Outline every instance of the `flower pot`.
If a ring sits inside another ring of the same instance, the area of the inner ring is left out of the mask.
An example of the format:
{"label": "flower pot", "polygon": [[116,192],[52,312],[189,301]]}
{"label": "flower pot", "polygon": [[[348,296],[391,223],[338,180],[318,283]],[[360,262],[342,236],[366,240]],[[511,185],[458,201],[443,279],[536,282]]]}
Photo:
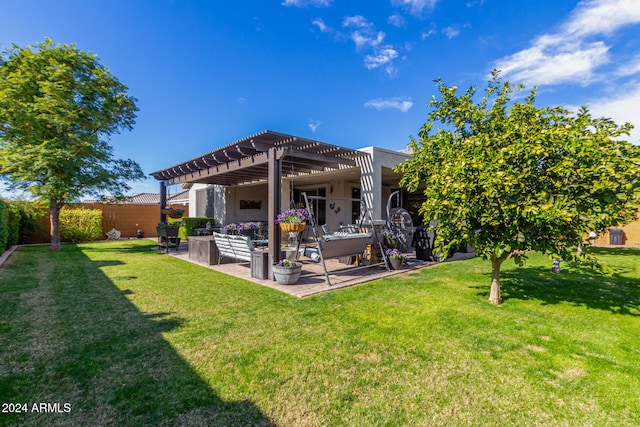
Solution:
{"label": "flower pot", "polygon": [[162,208],[161,213],[166,215],[170,217],[175,219],[182,218],[183,214],[184,213],[177,212],[171,209],[163,209]]}
{"label": "flower pot", "polygon": [[293,267],[285,267],[274,265],[272,269],[274,276],[277,282],[282,285],[291,285],[296,284],[300,276],[302,268],[302,265],[298,265]]}
{"label": "flower pot", "polygon": [[175,227],[166,227],[164,228],[160,227],[156,227],[157,234],[158,236],[169,237],[177,237],[179,233],[179,229]]}
{"label": "flower pot", "polygon": [[283,232],[300,232],[304,230],[306,226],[305,222],[297,224],[287,223],[280,223],[280,227]]}
{"label": "flower pot", "polygon": [[392,269],[397,270],[402,268],[403,263],[404,259],[402,258],[389,258],[389,262]]}

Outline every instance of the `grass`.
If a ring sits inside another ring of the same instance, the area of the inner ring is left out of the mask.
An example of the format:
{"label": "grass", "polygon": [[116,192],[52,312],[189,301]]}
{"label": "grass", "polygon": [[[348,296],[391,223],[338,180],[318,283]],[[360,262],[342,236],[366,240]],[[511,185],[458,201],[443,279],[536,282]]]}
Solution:
{"label": "grass", "polygon": [[298,426],[405,425],[556,425],[631,426],[640,424],[640,250],[598,249],[600,259],[617,270],[612,277],[564,265],[560,275],[550,273],[550,260],[534,254],[523,269],[505,262],[502,278],[503,305],[497,308],[487,303],[490,278],[490,263],[479,259],[444,264],[424,270],[299,300],[269,289],[153,252],[153,242],[141,241],[65,245],[60,253],[50,253],[47,247],[25,247],[14,253],[0,273],[0,403],[68,403],[71,412],[0,413],[0,425],[294,425]]}

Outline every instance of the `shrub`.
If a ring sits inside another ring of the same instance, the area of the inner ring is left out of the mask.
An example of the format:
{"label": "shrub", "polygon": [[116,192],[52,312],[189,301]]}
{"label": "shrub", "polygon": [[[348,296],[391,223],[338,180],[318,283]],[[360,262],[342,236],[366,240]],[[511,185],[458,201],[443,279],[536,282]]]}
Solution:
{"label": "shrub", "polygon": [[20,209],[12,202],[8,204],[8,208],[6,211],[7,215],[8,225],[7,247],[13,246],[19,243],[21,216]]}
{"label": "shrub", "polygon": [[183,238],[187,236],[192,236],[195,234],[194,229],[199,228],[205,228],[207,222],[210,222],[213,227],[215,224],[215,219],[206,217],[191,217],[187,218],[182,218],[183,226],[185,234],[183,237],[182,235],[179,237]]}
{"label": "shrub", "polygon": [[4,251],[10,247],[19,243],[20,219],[20,211],[16,205],[9,201],[4,200],[0,200],[0,254],[4,253]]}
{"label": "shrub", "polygon": [[39,236],[42,238],[48,238],[48,232],[43,222],[43,217],[48,216],[48,210],[46,206],[43,202],[20,200],[12,201],[12,205],[18,209],[20,217],[18,243],[26,243]]}
{"label": "shrub", "polygon": [[0,254],[4,252],[7,248],[8,238],[8,215],[7,213],[8,203],[0,199]]}
{"label": "shrub", "polygon": [[81,209],[62,209],[60,213],[60,228],[61,238],[66,241],[76,242],[85,241],[98,240],[103,236],[102,229],[102,211],[100,210],[79,208]]}

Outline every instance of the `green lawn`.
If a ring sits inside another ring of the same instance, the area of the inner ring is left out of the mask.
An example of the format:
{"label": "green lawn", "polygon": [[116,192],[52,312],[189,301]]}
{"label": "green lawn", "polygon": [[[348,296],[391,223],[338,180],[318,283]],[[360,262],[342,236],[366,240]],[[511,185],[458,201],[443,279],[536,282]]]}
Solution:
{"label": "green lawn", "polygon": [[[640,426],[640,250],[599,250],[601,259],[617,271],[613,276],[603,276],[564,265],[560,276],[550,273],[550,260],[534,254],[523,269],[506,262],[503,273],[503,306],[488,305],[490,263],[479,259],[455,262],[301,300],[152,251],[153,241],[137,241],[65,245],[60,253],[50,253],[47,247],[25,247],[16,252],[0,272],[0,403],[26,403],[30,413],[0,413],[0,425],[245,425],[320,426],[489,425]],[[59,403],[58,412],[33,412],[33,403]]]}

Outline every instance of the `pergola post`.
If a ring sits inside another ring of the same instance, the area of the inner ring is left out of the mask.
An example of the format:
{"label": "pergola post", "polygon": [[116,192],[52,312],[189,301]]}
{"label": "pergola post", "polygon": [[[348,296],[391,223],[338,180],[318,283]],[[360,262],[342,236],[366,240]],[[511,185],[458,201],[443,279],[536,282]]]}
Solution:
{"label": "pergola post", "polygon": [[279,227],[275,223],[277,216],[280,212],[281,207],[282,189],[282,161],[283,151],[272,147],[268,151],[268,242],[269,266],[268,277],[273,278],[271,265],[280,260],[281,246],[281,236]]}
{"label": "pergola post", "polygon": [[166,184],[165,181],[160,181],[160,189],[159,193],[160,197],[160,222],[166,222],[167,218],[166,219],[166,214],[163,214],[162,211],[165,208],[167,200],[166,188]]}

